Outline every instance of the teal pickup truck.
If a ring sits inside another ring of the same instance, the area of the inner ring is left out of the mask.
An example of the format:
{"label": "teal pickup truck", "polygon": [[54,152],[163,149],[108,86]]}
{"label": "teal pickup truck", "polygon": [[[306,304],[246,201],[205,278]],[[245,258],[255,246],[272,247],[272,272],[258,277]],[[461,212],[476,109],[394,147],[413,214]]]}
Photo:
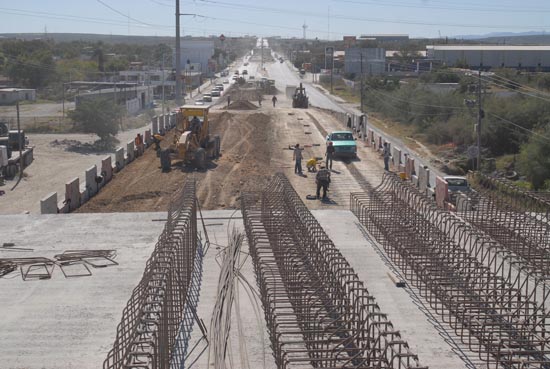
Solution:
{"label": "teal pickup truck", "polygon": [[334,131],[326,136],[326,142],[332,142],[335,149],[335,156],[357,158],[357,147],[356,142],[353,136],[352,132],[346,131]]}

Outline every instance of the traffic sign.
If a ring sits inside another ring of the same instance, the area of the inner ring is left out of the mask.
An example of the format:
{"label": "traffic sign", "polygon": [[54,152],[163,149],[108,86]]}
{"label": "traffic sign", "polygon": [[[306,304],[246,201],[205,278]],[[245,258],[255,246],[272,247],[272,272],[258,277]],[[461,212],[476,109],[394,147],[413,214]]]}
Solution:
{"label": "traffic sign", "polygon": [[470,160],[471,159],[477,158],[479,151],[478,147],[476,146],[469,146],[467,150],[467,154]]}

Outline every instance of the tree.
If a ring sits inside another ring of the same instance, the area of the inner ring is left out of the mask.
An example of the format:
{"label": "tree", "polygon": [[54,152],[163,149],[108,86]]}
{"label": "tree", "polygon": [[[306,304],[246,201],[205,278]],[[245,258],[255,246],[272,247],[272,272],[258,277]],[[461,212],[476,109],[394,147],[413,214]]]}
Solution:
{"label": "tree", "polygon": [[15,40],[17,41],[9,41],[2,44],[3,53],[7,62],[4,69],[5,74],[16,83],[26,87],[35,88],[43,87],[56,77],[56,68],[50,44],[42,40],[24,41]]}
{"label": "tree", "polygon": [[119,126],[118,121],[121,117],[123,112],[121,107],[117,105],[112,101],[107,99],[93,99],[80,102],[75,110],[69,112],[69,118],[81,126],[84,132],[89,133],[93,133],[99,136],[102,141],[110,141],[118,132]]}
{"label": "tree", "polygon": [[546,187],[550,178],[550,142],[548,138],[550,137],[550,124],[547,124],[544,130],[538,132],[543,136],[532,135],[528,143],[522,145],[519,160],[519,164],[522,174],[524,174],[533,185],[534,189],[541,189]]}

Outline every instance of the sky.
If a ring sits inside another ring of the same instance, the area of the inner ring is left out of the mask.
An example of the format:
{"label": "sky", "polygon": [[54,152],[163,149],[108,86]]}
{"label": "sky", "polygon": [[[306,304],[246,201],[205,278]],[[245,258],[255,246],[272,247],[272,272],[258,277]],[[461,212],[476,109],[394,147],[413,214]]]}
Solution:
{"label": "sky", "polygon": [[[180,0],[182,35],[205,36],[213,35],[240,36],[244,35],[293,37],[302,38],[305,24],[307,38],[339,40],[344,36],[358,36],[366,34],[406,34],[412,37],[423,37],[432,38],[461,35],[484,34],[495,32],[550,32],[550,0],[526,0],[521,2],[508,0],[463,1],[449,0],[294,0],[251,1],[241,0]],[[0,33],[95,33],[100,34],[170,36],[175,34],[175,0],[28,0],[14,1],[0,0]]]}

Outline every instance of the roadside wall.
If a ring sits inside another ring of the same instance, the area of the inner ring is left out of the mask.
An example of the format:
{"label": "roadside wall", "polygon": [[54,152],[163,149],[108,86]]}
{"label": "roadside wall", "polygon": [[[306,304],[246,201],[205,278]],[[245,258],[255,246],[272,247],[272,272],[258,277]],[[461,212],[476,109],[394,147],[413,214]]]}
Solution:
{"label": "roadside wall", "polygon": [[[45,214],[68,213],[78,208],[87,201],[98,193],[105,185],[111,181],[115,173],[120,172],[138,156],[143,154],[144,150],[152,144],[152,134],[159,132],[159,122],[163,122],[164,131],[174,128],[176,123],[176,115],[168,113],[165,120],[163,116],[154,117],[149,126],[145,127],[142,136],[144,142],[136,147],[135,142],[131,141],[127,142],[125,150],[122,146],[115,150],[113,163],[113,156],[109,155],[102,159],[98,166],[94,165],[85,171],[85,179],[84,183],[79,183],[78,177],[66,183],[66,188],[65,192],[61,197],[55,192],[46,195],[40,202],[41,214]],[[58,198],[63,199],[58,203]],[[99,174],[97,169],[100,168]]]}

